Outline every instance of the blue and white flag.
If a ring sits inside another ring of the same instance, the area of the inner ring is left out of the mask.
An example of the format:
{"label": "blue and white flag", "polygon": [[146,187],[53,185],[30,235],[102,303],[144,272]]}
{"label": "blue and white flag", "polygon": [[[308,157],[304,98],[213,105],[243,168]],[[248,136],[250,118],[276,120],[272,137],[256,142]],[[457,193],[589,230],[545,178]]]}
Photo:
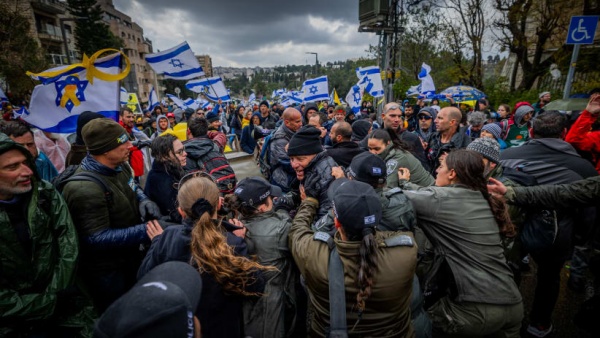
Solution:
{"label": "blue and white flag", "polygon": [[33,78],[44,82],[35,87],[32,94],[29,110],[29,115],[21,115],[22,119],[44,131],[58,133],[72,133],[76,131],[78,115],[85,111],[93,111],[118,121],[118,115],[120,108],[120,89],[118,80],[101,80],[106,75],[113,75],[120,74],[124,77],[127,73],[120,70],[122,54],[116,53],[94,61],[93,65],[88,65],[89,69],[93,69],[94,78],[88,79],[87,74],[89,70],[81,64],[53,68],[38,74],[27,73]]}
{"label": "blue and white flag", "polygon": [[183,100],[182,100],[178,97],[175,95],[170,94],[166,94],[167,97],[177,106],[182,109],[185,109],[186,107],[186,106]]}
{"label": "blue and white flag", "polygon": [[306,102],[311,102],[325,100],[329,100],[328,84],[328,80],[326,75],[314,79],[310,79],[306,80],[303,84],[302,90],[304,94],[303,101]]}
{"label": "blue and white flag", "polygon": [[149,96],[149,100],[148,105],[149,105],[148,109],[149,111],[153,111],[155,107],[159,106],[159,102],[157,94],[155,90],[154,86],[153,86],[150,92]]}
{"label": "blue and white flag", "polygon": [[249,102],[250,104],[251,102],[256,100],[256,96],[255,93],[251,93],[248,100]]}
{"label": "blue and white flag", "polygon": [[0,89],[0,102],[7,102],[9,101],[7,97],[1,88]]}
{"label": "blue and white flag", "polygon": [[124,87],[120,87],[120,103],[122,106],[127,104],[129,99],[129,95],[127,91]]}
{"label": "blue and white flag", "polygon": [[288,91],[284,88],[281,89],[277,89],[272,92],[272,98],[276,97],[280,97]]}
{"label": "blue and white flag", "polygon": [[220,76],[215,76],[217,77],[206,78],[188,81],[186,84],[186,88],[197,93],[203,94],[209,99],[214,101],[218,101],[220,99],[225,102],[232,100],[230,96],[227,89]]}
{"label": "blue and white flag", "polygon": [[356,69],[357,76],[361,80],[364,91],[368,93],[374,97],[380,97],[384,96],[384,91],[382,82],[381,77],[381,73],[379,67],[375,66],[371,66],[367,67],[360,67]]}
{"label": "blue and white flag", "polygon": [[419,84],[420,85],[416,85],[409,87],[409,88],[406,92],[406,96],[418,96],[420,93],[420,89],[421,85]]}
{"label": "blue and white flag", "polygon": [[17,119],[23,116],[26,116],[30,114],[28,110],[27,110],[25,106],[23,106],[18,109],[13,109],[13,119]]}
{"label": "blue and white flag", "polygon": [[428,98],[435,94],[435,86],[432,78],[430,74],[431,70],[430,66],[422,62],[421,70],[417,77],[421,80],[420,91],[419,89],[420,94],[427,98]]}
{"label": "blue and white flag", "polygon": [[352,110],[353,112],[357,113],[360,111],[362,100],[364,90],[361,84],[362,80],[359,80],[357,84],[351,87],[345,99],[349,106]]}
{"label": "blue and white flag", "polygon": [[203,70],[187,42],[183,42],[183,43],[170,49],[157,53],[145,55],[145,59],[152,68],[157,74],[162,74],[167,78],[183,80],[187,80],[204,76]]}

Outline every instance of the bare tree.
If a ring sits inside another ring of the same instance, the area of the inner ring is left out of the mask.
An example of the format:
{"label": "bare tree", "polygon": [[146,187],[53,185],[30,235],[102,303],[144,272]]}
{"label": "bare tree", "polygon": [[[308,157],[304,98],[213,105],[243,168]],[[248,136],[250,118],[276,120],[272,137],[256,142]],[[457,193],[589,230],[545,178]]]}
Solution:
{"label": "bare tree", "polygon": [[[568,0],[495,0],[494,7],[501,13],[501,17],[493,23],[498,29],[498,38],[503,48],[516,55],[516,65],[513,72],[512,80],[509,86],[510,90],[518,89],[523,90],[531,89],[538,77],[547,72],[551,64],[555,62],[557,55],[565,52],[565,46],[558,39],[565,36],[561,34],[566,29],[569,16],[565,15],[573,4]],[[560,46],[557,52],[545,58],[546,49],[552,45]],[[517,66],[522,70],[522,78],[517,88],[516,81]]]}

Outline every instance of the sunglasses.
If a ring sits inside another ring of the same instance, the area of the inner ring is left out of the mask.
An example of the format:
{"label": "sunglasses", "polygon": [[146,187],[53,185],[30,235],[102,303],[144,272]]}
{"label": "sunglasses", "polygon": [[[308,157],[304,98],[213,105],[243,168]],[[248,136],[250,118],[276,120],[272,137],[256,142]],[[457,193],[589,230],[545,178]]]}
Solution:
{"label": "sunglasses", "polygon": [[432,117],[427,115],[421,115],[417,118],[419,118],[419,120],[428,120],[432,119]]}
{"label": "sunglasses", "polygon": [[179,182],[174,184],[174,188],[179,190],[186,182],[193,178],[200,177],[210,179],[213,183],[217,184],[214,178],[209,174],[203,171],[192,171],[181,178]]}

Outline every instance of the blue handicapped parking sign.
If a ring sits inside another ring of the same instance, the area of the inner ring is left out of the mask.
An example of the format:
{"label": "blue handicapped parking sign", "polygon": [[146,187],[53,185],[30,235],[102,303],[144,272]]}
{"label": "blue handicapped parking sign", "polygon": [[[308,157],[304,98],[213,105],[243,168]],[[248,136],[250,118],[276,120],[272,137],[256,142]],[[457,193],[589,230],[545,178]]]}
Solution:
{"label": "blue handicapped parking sign", "polygon": [[599,18],[599,16],[573,16],[570,23],[567,38],[566,44],[592,44],[594,39],[595,34]]}

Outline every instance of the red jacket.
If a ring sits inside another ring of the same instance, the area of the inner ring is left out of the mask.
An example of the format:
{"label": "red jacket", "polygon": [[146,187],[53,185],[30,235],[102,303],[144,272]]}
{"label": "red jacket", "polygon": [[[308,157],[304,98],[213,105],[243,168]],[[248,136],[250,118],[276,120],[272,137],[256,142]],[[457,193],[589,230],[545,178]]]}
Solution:
{"label": "red jacket", "polygon": [[584,110],[573,125],[566,136],[565,141],[570,143],[577,149],[582,151],[591,152],[595,165],[596,170],[600,173],[600,131],[591,131],[592,124],[598,119],[598,115],[595,116],[586,110]]}
{"label": "red jacket", "polygon": [[[134,177],[141,177],[144,173],[144,161],[143,154],[141,150],[134,146],[130,150],[130,157],[129,162],[134,172]],[[127,132],[131,141],[133,139],[132,128],[129,128],[121,122],[119,123]]]}

